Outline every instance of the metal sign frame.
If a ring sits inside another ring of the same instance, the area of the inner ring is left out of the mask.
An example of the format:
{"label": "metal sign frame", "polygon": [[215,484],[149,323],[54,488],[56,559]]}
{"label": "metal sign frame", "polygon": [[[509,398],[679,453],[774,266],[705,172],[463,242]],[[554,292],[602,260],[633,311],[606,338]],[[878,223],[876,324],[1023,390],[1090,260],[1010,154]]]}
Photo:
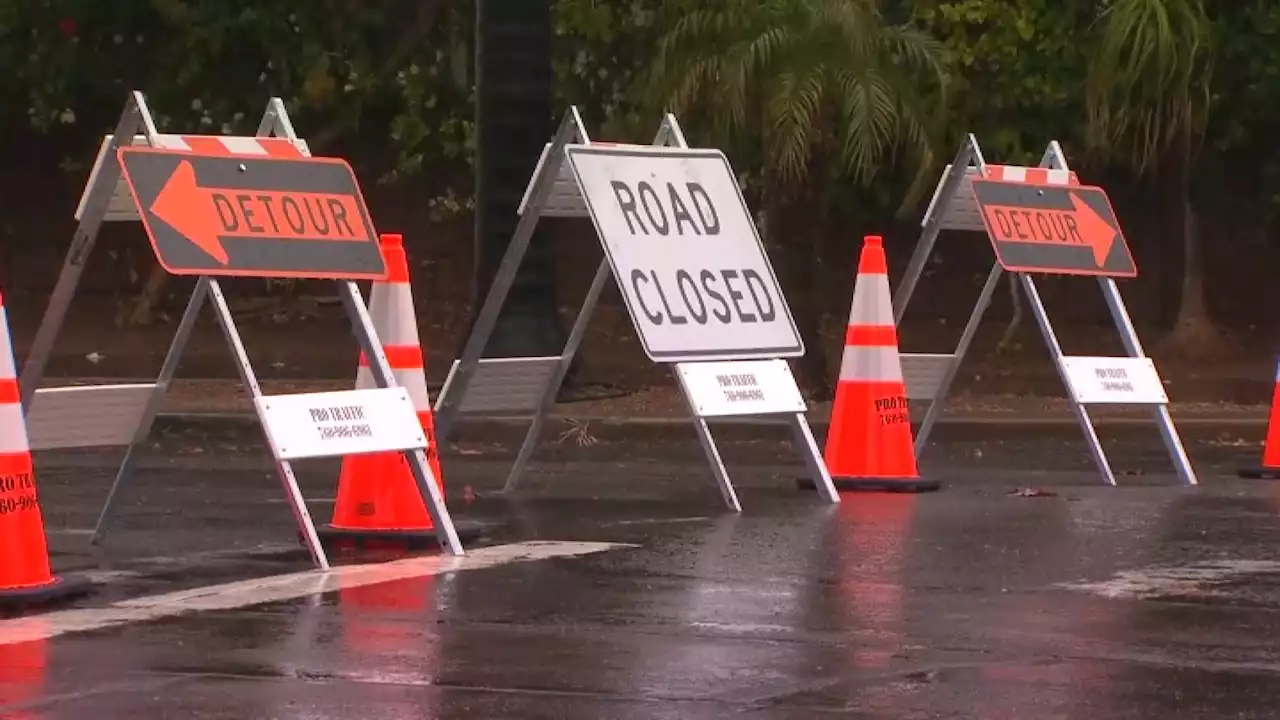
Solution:
{"label": "metal sign frame", "polygon": [[[103,221],[138,220],[137,213],[117,207],[122,174],[116,151],[124,137],[132,139],[131,144],[162,147],[171,136],[159,132],[141,91],[131,92],[113,135],[106,137],[77,215],[79,223],[45,313],[20,374],[21,399],[30,426],[35,416],[55,427],[50,403],[41,396],[59,394],[59,414],[108,428],[93,436],[56,436],[36,448],[124,445],[128,447],[99,517],[91,543],[97,544],[103,540],[113,516],[119,494],[135,469],[138,448],[145,443],[206,299],[210,302],[234,358],[242,382],[254,403],[259,420],[265,426],[260,400],[265,398],[218,280],[209,276],[199,276],[154,384],[81,386],[69,388],[37,389]],[[395,379],[356,282],[338,281],[341,298],[361,349],[367,355],[377,388],[395,388]],[[434,523],[439,544],[454,556],[464,553],[447,508],[421,449],[403,452]],[[323,571],[330,567],[289,461],[274,456],[278,474],[301,535],[315,565]],[[309,156],[304,142],[298,138],[281,99],[271,98],[254,138],[285,138]]]}
{"label": "metal sign frame", "polygon": [[[560,355],[547,357],[481,358],[540,217],[590,218],[577,182],[568,165],[565,150],[568,145],[593,145],[577,106],[570,107],[550,143],[545,148],[519,207],[520,219],[460,357],[453,364],[435,405],[437,439],[448,438],[461,414],[490,411],[531,413],[531,422],[502,492],[514,493],[540,437],[546,418],[553,410],[558,392],[584,337],[589,320],[612,274],[608,258],[603,256]],[[830,503],[840,501],[804,412],[785,414],[816,487]],[[741,512],[740,502],[706,422],[681,384],[695,430],[723,500],[732,511]],[[667,113],[651,146],[689,148],[674,114]]]}
{"label": "metal sign frame", "polygon": [[[922,233],[893,300],[894,321],[899,325],[942,229],[986,233],[972,196],[972,179],[989,177],[990,171],[975,136],[970,133],[942,178],[922,222]],[[951,354],[902,353],[909,398],[931,402],[915,438],[916,457],[921,457],[958,371],[1005,270],[995,261],[954,350]],[[1064,353],[1031,275],[1017,271],[1016,278],[1064,385],[1072,391],[1067,365],[1075,358]],[[1155,421],[1177,475],[1185,486],[1199,484],[1169,412],[1166,402],[1141,403],[1151,407]],[[1146,358],[1114,278],[1102,276],[1096,278],[1128,358]],[[1117,483],[1085,404],[1072,397],[1070,402],[1097,467],[1109,486]],[[1058,175],[1060,181],[1071,185],[1075,180],[1058,141],[1050,142],[1037,168]],[[1006,182],[1030,169],[1003,165]]]}

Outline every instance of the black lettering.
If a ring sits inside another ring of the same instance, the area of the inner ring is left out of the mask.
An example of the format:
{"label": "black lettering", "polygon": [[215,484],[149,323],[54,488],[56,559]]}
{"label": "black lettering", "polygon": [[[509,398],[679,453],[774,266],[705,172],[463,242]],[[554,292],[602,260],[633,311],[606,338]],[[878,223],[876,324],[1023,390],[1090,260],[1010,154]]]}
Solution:
{"label": "black lettering", "polygon": [[636,209],[637,204],[633,192],[623,181],[611,181],[611,185],[620,209],[631,233],[636,235],[636,229],[632,222],[632,217],[639,226],[641,233],[649,234]]}
{"label": "black lettering", "polygon": [[656,325],[661,325],[663,322],[663,316],[659,313],[652,312],[641,294],[639,283],[642,281],[649,284],[649,277],[641,270],[637,269],[633,269],[630,277],[634,295],[642,311],[651,322]]}
{"label": "black lettering", "polygon": [[673,183],[667,183],[672,208],[676,234],[683,234],[681,230],[682,224],[687,223],[693,231],[694,235],[701,235],[701,232],[678,193]]}
{"label": "black lettering", "polygon": [[1021,240],[1025,240],[1029,239],[1023,228],[1022,220],[1019,216],[1026,213],[1022,211],[1010,211],[1010,220],[1014,233],[1014,237]]}
{"label": "black lettering", "polygon": [[1059,242],[1066,242],[1068,238],[1068,234],[1065,224],[1065,216],[1061,213],[1054,213],[1048,216],[1052,231],[1052,238]]}
{"label": "black lettering", "polygon": [[235,195],[235,199],[244,218],[246,227],[250,232],[259,233],[264,231],[264,228],[254,223],[254,213],[249,204],[252,199],[250,195],[243,194]]}
{"label": "black lettering", "polygon": [[717,213],[706,191],[699,183],[690,182],[686,184],[695,209],[703,226],[706,235],[717,235],[720,231],[720,225]]}
{"label": "black lettering", "polygon": [[1072,242],[1080,244],[1084,243],[1078,229],[1075,217],[1072,215],[1064,215],[1064,222],[1067,228],[1067,232]]}
{"label": "black lettering", "polygon": [[717,375],[716,377],[718,384],[722,387],[728,387],[732,385],[732,380],[731,376],[725,375]]}
{"label": "black lettering", "polygon": [[[670,224],[669,219],[665,216],[665,211],[655,191],[649,183],[642,181],[637,184],[640,202],[651,224],[658,233],[664,236],[669,234]],[[661,218],[661,224],[654,216],[654,207],[656,207],[658,217]]]}
{"label": "black lettering", "polygon": [[1038,231],[1040,231],[1040,235],[1043,240],[1049,241],[1053,240],[1053,236],[1047,215],[1041,212],[1038,212],[1034,215]]}
{"label": "black lettering", "polygon": [[[706,325],[708,318],[708,314],[706,304],[699,293],[692,277],[686,270],[681,269],[676,272],[676,279],[678,288],[685,305],[693,319],[698,325]],[[689,295],[692,290],[693,298],[692,302]],[[693,306],[695,300],[698,307]]]}
{"label": "black lettering", "polygon": [[1007,213],[1003,209],[996,208],[992,210],[992,215],[996,222],[997,228],[1000,235],[1005,238],[1012,238],[1013,232]]}
{"label": "black lettering", "polygon": [[261,203],[265,210],[272,227],[273,232],[279,232],[279,226],[272,206],[274,199],[271,195],[260,195],[255,198]]}
{"label": "black lettering", "polygon": [[303,235],[306,230],[306,225],[302,215],[302,212],[297,202],[294,198],[285,195],[281,200],[281,209],[286,221],[295,235]]}
{"label": "black lettering", "polygon": [[229,199],[220,193],[214,192],[211,196],[217,214],[225,232],[230,233],[237,231],[239,228],[239,222],[234,207]]}
{"label": "black lettering", "polygon": [[704,293],[709,296],[718,303],[721,309],[719,311],[711,310],[711,315],[722,323],[726,323],[730,322],[732,318],[728,302],[712,285],[716,280],[716,276],[709,270],[703,270],[701,271],[699,276]]}
{"label": "black lettering", "polygon": [[[318,235],[327,236],[330,234],[330,221],[322,206],[320,198],[313,198],[309,200],[304,198],[303,204],[307,211],[312,227],[316,229]],[[320,225],[323,220],[323,227]]]}
{"label": "black lettering", "polygon": [[327,421],[329,418],[327,410],[320,408],[312,408],[309,410],[312,421],[321,422]]}
{"label": "black lettering", "polygon": [[340,227],[347,237],[356,237],[347,217],[347,209],[341,200],[337,198],[328,198],[326,202],[330,213],[333,219],[335,231]]}
{"label": "black lettering", "polygon": [[688,319],[681,315],[678,315],[673,312],[664,290],[657,277],[656,271],[650,271],[650,275],[658,293],[660,299],[668,317],[673,325],[679,325],[688,324]]}
{"label": "black lettering", "polygon": [[[743,269],[742,275],[757,311],[762,322],[772,322],[776,316],[776,311],[774,303],[765,283],[759,274],[754,269]],[[767,308],[761,301],[762,296]],[[759,294],[755,291],[758,285]]]}
{"label": "black lettering", "polygon": [[724,270],[721,271],[727,291],[739,318],[743,323],[754,323],[758,321],[755,315],[743,312],[741,307],[739,301],[745,297],[743,294],[732,286],[730,281],[739,277],[738,271],[732,270]]}

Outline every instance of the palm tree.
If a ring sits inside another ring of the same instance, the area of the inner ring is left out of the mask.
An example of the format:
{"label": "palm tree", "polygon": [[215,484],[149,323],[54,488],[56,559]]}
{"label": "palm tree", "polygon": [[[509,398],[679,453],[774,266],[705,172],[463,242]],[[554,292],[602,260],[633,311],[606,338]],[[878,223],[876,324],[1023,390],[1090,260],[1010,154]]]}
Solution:
{"label": "palm tree", "polygon": [[833,180],[866,181],[899,162],[901,150],[923,171],[931,158],[931,140],[943,106],[944,72],[937,43],[911,27],[886,22],[877,0],[723,0],[682,16],[661,38],[648,89],[653,100],[671,110],[705,119],[717,132],[722,145],[734,143],[759,153],[763,164],[763,234],[780,271],[809,352],[797,366],[802,384],[815,399],[830,397],[831,381],[821,329],[832,300],[821,287],[824,239],[832,230],[824,191]]}
{"label": "palm tree", "polygon": [[1212,23],[1202,0],[1113,0],[1100,18],[1098,46],[1092,57],[1088,82],[1089,132],[1092,148],[1101,155],[1122,161],[1142,175],[1159,170],[1159,184],[1164,192],[1162,216],[1169,220],[1170,236],[1178,238],[1182,255],[1180,293],[1176,294],[1173,330],[1164,342],[1167,349],[1186,355],[1202,356],[1221,347],[1220,334],[1208,313],[1202,258],[1192,194],[1193,156],[1207,119],[1214,52]]}

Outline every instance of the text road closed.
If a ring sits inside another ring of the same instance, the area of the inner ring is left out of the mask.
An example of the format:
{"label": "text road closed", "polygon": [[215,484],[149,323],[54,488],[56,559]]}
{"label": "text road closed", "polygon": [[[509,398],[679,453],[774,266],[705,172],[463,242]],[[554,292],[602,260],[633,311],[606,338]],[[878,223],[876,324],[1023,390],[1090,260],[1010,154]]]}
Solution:
{"label": "text road closed", "polygon": [[676,361],[788,357],[803,354],[803,347],[788,307],[740,193],[731,166],[718,150],[574,147],[568,156],[646,352],[655,361]]}

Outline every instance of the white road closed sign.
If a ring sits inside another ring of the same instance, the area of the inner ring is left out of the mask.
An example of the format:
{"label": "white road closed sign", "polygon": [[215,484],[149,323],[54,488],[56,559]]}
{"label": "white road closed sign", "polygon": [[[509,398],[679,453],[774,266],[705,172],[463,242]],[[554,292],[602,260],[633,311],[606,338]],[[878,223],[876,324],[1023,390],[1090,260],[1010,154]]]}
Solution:
{"label": "white road closed sign", "polygon": [[646,353],[655,362],[776,358],[802,355],[805,349],[728,161],[719,150],[588,146],[567,148],[567,156]]}

